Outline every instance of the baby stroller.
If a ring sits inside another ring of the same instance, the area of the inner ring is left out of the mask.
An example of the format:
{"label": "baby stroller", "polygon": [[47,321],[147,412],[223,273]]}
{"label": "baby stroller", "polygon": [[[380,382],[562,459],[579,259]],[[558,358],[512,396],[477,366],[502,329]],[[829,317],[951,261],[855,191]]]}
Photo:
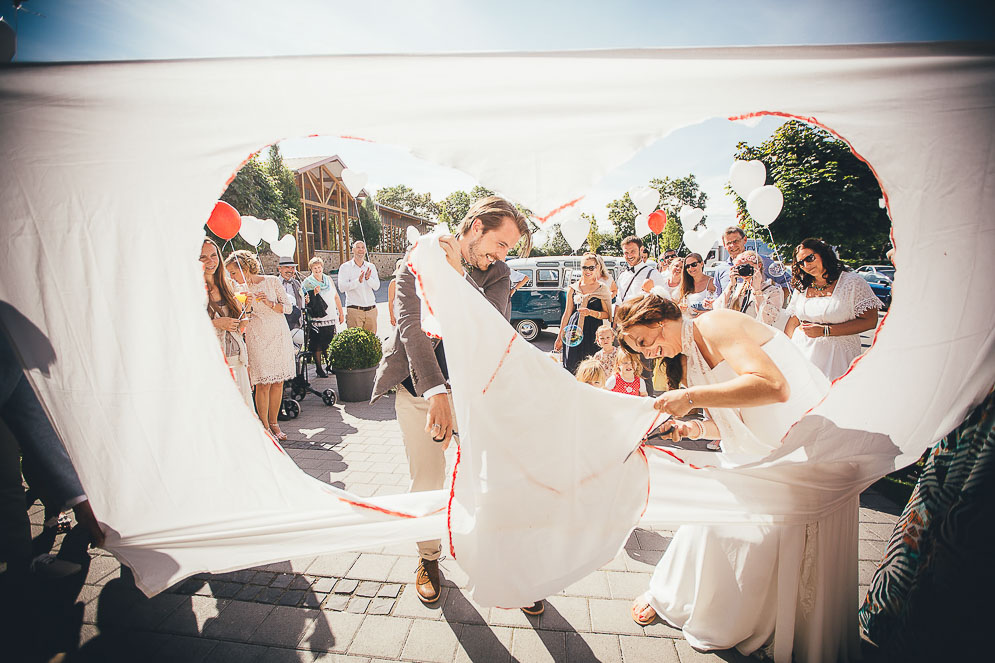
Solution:
{"label": "baby stroller", "polygon": [[337,401],[337,395],[331,388],[320,392],[312,388],[307,373],[307,368],[309,361],[313,355],[313,340],[317,333],[311,314],[306,305],[303,311],[302,329],[294,330],[292,335],[297,351],[295,359],[296,375],[289,383],[290,399],[285,399],[293,402],[289,409],[299,409],[298,403],[304,399],[308,393],[321,397],[326,406],[333,406]]}

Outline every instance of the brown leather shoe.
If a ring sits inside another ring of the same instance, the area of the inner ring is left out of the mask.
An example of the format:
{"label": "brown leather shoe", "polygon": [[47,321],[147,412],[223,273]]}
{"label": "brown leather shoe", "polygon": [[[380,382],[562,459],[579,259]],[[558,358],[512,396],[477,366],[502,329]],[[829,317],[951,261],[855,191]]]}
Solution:
{"label": "brown leather shoe", "polygon": [[416,572],[416,589],[419,598],[423,603],[428,604],[433,603],[439,599],[441,594],[439,565],[437,560],[430,560],[420,559]]}
{"label": "brown leather shoe", "polygon": [[544,600],[539,600],[530,606],[522,607],[521,610],[525,613],[532,616],[536,616],[541,615],[544,611]]}

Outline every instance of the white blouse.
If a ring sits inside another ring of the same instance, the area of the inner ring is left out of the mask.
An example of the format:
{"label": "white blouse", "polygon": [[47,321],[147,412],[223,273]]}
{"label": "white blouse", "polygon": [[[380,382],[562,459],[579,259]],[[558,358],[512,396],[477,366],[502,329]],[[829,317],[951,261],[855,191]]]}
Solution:
{"label": "white blouse", "polygon": [[[842,272],[832,294],[826,297],[807,297],[805,291],[796,291],[788,304],[787,313],[796,317],[800,323],[838,324],[854,320],[869,309],[881,309],[882,304],[862,277],[853,272]],[[853,360],[862,353],[859,334],[810,338],[798,327],[793,333],[792,340],[812,362],[822,370],[831,381],[843,375]]]}

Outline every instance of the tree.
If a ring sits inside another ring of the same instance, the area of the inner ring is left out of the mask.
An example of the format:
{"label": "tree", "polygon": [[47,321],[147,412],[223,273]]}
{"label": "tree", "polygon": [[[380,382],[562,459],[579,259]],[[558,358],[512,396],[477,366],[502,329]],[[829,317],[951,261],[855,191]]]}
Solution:
{"label": "tree", "polygon": [[614,255],[610,253],[606,253],[606,250],[611,248],[610,244],[614,238],[613,234],[601,233],[598,227],[596,218],[592,215],[582,213],[581,217],[589,220],[590,227],[588,235],[583,248],[588,251],[602,255]]}
{"label": "tree", "polygon": [[366,197],[358,208],[359,218],[349,218],[349,231],[352,242],[360,240],[365,242],[368,251],[373,251],[378,245],[381,238],[382,227],[381,220],[374,201],[371,197]]}
{"label": "tree", "polygon": [[638,211],[629,194],[625,193],[622,197],[613,201],[607,205],[609,221],[613,224],[615,230],[614,234],[606,244],[606,248],[616,255],[621,254],[621,242],[625,237],[635,234],[635,221]]}
{"label": "tree", "polygon": [[[268,160],[264,164],[257,156],[253,156],[238,172],[221,197],[222,200],[230,204],[243,216],[254,216],[261,219],[274,219],[278,226],[280,236],[293,233],[297,225],[301,208],[300,195],[294,182],[294,175],[283,163],[278,149],[274,146],[270,151]],[[236,249],[253,249],[237,235],[233,242]]]}
{"label": "tree", "polygon": [[[881,189],[869,167],[855,156],[846,144],[824,130],[793,119],[784,124],[767,140],[755,147],[742,142],[737,145],[736,160],[761,160],[767,168],[767,182],[776,185],[784,195],[784,207],[774,225],[774,236],[781,254],[789,257],[794,246],[807,237],[818,237],[837,247],[841,258],[852,263],[883,261],[889,245],[890,221],[885,210],[880,207]],[[757,226],[749,215],[744,200],[737,197],[737,205],[742,224],[749,234],[769,239],[766,230]]]}
{"label": "tree", "polygon": [[404,184],[379,189],[375,194],[376,202],[382,205],[426,219],[435,220],[439,214],[439,206],[432,201],[430,192],[419,194]]}
{"label": "tree", "polygon": [[274,145],[269,148],[266,166],[267,173],[273,178],[275,186],[279,190],[285,207],[292,210],[295,227],[303,212],[303,205],[300,193],[297,187],[295,173],[286,167],[278,146]]}
{"label": "tree", "polygon": [[[648,186],[660,194],[660,202],[655,209],[662,209],[667,213],[668,222],[657,239],[652,233],[642,237],[644,244],[653,252],[653,243],[657,242],[660,250],[679,248],[683,241],[683,229],[679,220],[679,209],[684,205],[703,209],[707,202],[707,194],[702,193],[693,173],[682,178],[672,179],[668,177],[651,179]],[[615,200],[608,204],[609,218],[615,229],[614,235],[606,238],[603,254],[611,255],[621,255],[621,241],[627,236],[635,234],[635,221],[638,211],[627,192],[623,197]]]}
{"label": "tree", "polygon": [[466,191],[457,190],[438,203],[439,215],[438,219],[440,223],[445,223],[451,232],[455,232],[459,223],[465,216],[467,212],[475,200]]}
{"label": "tree", "polygon": [[573,254],[573,250],[561,232],[559,223],[554,223],[547,239],[541,248],[544,255],[551,256],[560,256]]}
{"label": "tree", "polygon": [[678,249],[683,242],[683,228],[679,218],[680,208],[684,205],[701,209],[705,208],[708,199],[707,194],[701,191],[693,173],[684,177],[671,180],[668,176],[662,179],[655,178],[650,181],[649,186],[660,193],[661,204],[657,209],[664,209],[667,215],[668,222],[659,237],[659,245],[661,250]]}

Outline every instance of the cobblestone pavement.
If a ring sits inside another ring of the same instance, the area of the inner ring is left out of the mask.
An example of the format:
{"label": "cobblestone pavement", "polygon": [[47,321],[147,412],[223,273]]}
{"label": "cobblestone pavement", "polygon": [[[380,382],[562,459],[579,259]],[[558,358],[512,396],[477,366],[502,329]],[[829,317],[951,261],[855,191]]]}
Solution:
{"label": "cobblestone pavement", "polygon": [[[642,629],[629,618],[629,603],[646,588],[652,570],[670,540],[671,532],[637,528],[616,559],[548,600],[545,614],[532,618],[519,611],[480,607],[466,596],[466,576],[452,559],[443,560],[443,598],[432,608],[419,603],[413,584],[416,556],[413,544],[288,561],[224,574],[199,574],[148,600],[135,587],[130,574],[111,556],[96,550],[78,599],[82,611],[77,650],[69,660],[214,661],[477,661],[672,661],[745,660],[735,652],[697,653],[680,636],[680,632],[659,622]],[[391,395],[375,404],[347,404],[328,407],[313,395],[303,399],[301,416],[283,426],[291,437],[285,448],[306,473],[364,496],[405,492],[408,483],[407,468]],[[853,600],[862,597],[896,518],[897,508],[884,498],[869,492],[862,497],[860,533],[860,587]],[[41,518],[40,507],[32,513],[36,530]],[[334,386],[334,378],[319,382],[320,387]]]}
{"label": "cobblestone pavement", "polygon": [[[136,589],[130,572],[104,551],[95,551],[71,617],[70,660],[93,661],[294,661],[413,661],[490,663],[496,661],[661,661],[682,662],[747,660],[733,650],[708,654],[695,651],[681,637],[680,632],[659,622],[642,629],[629,618],[630,601],[645,590],[654,566],[670,541],[671,531],[638,528],[611,563],[548,599],[544,615],[529,618],[522,611],[479,607],[467,596],[467,577],[452,559],[442,560],[443,590],[441,601],[431,607],[420,604],[413,583],[417,558],[413,544],[294,560],[223,574],[199,574],[148,600]],[[301,416],[282,425],[290,438],[284,446],[305,473],[363,496],[405,493],[409,479],[391,394],[375,404],[351,403],[328,407],[310,394],[301,403]],[[862,496],[860,514],[859,583],[854,601],[862,599],[900,509],[886,499],[870,491]],[[547,330],[538,341],[541,348],[550,348],[554,335]],[[32,511],[33,529],[40,532],[41,508]],[[317,389],[334,388],[334,378],[315,381]],[[389,324],[381,311],[382,331]]]}

